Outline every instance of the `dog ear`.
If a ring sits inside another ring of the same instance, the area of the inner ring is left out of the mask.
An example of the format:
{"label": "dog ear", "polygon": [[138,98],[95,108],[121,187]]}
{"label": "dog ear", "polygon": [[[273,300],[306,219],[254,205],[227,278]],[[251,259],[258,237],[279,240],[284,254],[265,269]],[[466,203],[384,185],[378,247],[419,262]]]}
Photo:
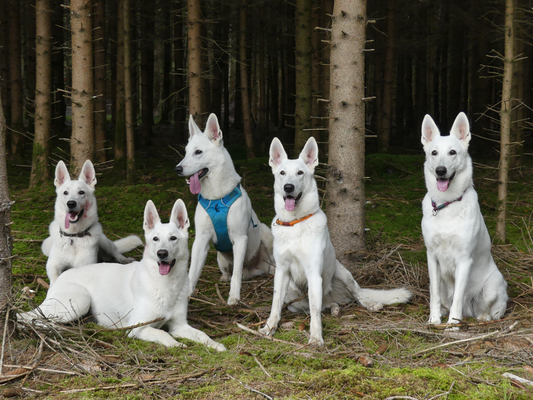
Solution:
{"label": "dog ear", "polygon": [[61,159],[56,166],[55,175],[54,185],[58,188],[66,181],[70,180],[70,176],[67,168],[65,164]]}
{"label": "dog ear", "polygon": [[179,198],[175,203],[172,210],[171,214],[170,221],[175,223],[180,230],[187,229],[190,225],[187,210],[184,202]]}
{"label": "dog ear", "polygon": [[200,129],[194,120],[194,119],[191,113],[189,117],[189,125],[188,123],[189,129],[189,140],[196,134],[200,132],[201,134],[201,130]]}
{"label": "dog ear", "polygon": [[440,136],[440,132],[434,121],[429,114],[426,114],[423,120],[421,130],[422,133],[421,138],[421,142],[424,148],[434,139],[437,135]]}
{"label": "dog ear", "polygon": [[94,166],[90,160],[86,160],[82,167],[80,174],[78,179],[79,179],[85,182],[89,186],[94,188],[97,182],[97,179],[96,179]]}
{"label": "dog ear", "polygon": [[288,158],[283,146],[280,140],[276,136],[272,141],[270,146],[269,157],[269,164],[274,172],[281,163]]}
{"label": "dog ear", "polygon": [[465,146],[468,146],[471,139],[470,127],[468,119],[464,112],[460,112],[456,118],[451,129],[450,133],[458,137]]}
{"label": "dog ear", "polygon": [[149,199],[145,207],[143,227],[146,233],[150,232],[155,226],[156,224],[160,222],[160,218],[154,203],[150,200]]}
{"label": "dog ear", "polygon": [[305,145],[300,154],[299,158],[303,160],[310,170],[313,171],[318,164],[318,146],[315,138],[311,136],[307,141]]}
{"label": "dog ear", "polygon": [[206,124],[206,127],[205,132],[207,136],[213,143],[218,145],[222,139],[223,137],[219,124],[217,117],[214,113],[211,113]]}

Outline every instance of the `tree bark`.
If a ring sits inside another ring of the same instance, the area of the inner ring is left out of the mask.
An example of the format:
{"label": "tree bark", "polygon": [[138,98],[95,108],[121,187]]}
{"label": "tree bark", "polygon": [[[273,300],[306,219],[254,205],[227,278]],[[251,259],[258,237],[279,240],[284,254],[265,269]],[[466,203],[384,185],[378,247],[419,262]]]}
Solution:
{"label": "tree bark", "polygon": [[203,112],[202,107],[204,94],[202,88],[202,41],[201,37],[202,25],[201,0],[187,0],[188,14],[188,64],[189,70],[188,75],[189,97],[189,111],[195,118]]}
{"label": "tree bark", "polygon": [[510,140],[512,108],[512,85],[514,56],[514,38],[515,34],[513,25],[514,21],[514,0],[506,0],[505,17],[505,25],[504,36],[505,50],[503,64],[503,78],[501,102],[500,117],[500,153],[499,168],[498,191],[498,212],[496,220],[496,240],[502,243],[506,243],[506,228],[507,196],[509,168],[510,154],[510,149],[511,145]]}
{"label": "tree bark", "polygon": [[34,188],[38,183],[49,180],[48,163],[48,159],[50,151],[49,145],[52,116],[52,20],[51,16],[52,12],[50,0],[36,0],[36,68],[37,74],[36,81],[35,104],[35,135],[33,145],[33,151],[32,168],[30,178],[30,187]]}
{"label": "tree bark", "polygon": [[385,44],[385,57],[383,83],[382,97],[381,101],[383,114],[382,113],[381,129],[378,133],[378,151],[383,152],[388,152],[390,144],[392,122],[393,102],[394,67],[395,61],[395,46],[396,4],[395,0],[387,0],[387,34]]}
{"label": "tree bark", "polygon": [[246,0],[241,0],[240,9],[240,69],[242,108],[243,126],[247,158],[255,158],[252,130],[252,125],[250,105],[250,92],[248,80],[248,60],[246,55],[247,29],[247,7]]}
{"label": "tree bark", "polygon": [[130,0],[124,0],[123,9],[124,48],[124,79],[125,107],[126,148],[127,152],[127,180],[128,184],[132,184],[135,179],[135,167],[134,144],[134,124],[132,102],[131,62],[131,58],[130,23]]}
{"label": "tree bark", "polygon": [[141,1],[141,36],[142,40],[141,45],[141,95],[142,99],[141,104],[141,116],[142,120],[141,127],[141,139],[144,146],[150,144],[153,133],[152,130],[154,122],[153,112],[154,108],[154,41],[153,43],[155,25],[154,21],[155,13],[155,2]]}
{"label": "tree bark", "polygon": [[296,0],[295,25],[295,52],[296,92],[295,115],[295,142],[294,153],[299,154],[310,135],[308,129],[311,129],[311,101],[312,97],[311,74],[312,60],[311,31],[311,0]]}
{"label": "tree bark", "polygon": [[11,139],[11,153],[14,158],[23,158],[24,145],[23,104],[23,92],[22,81],[21,58],[20,10],[19,0],[10,0],[8,7],[9,19],[8,18],[9,34],[9,75],[10,79],[11,105],[10,137]]}
{"label": "tree bark", "polygon": [[12,297],[12,264],[11,259],[13,242],[10,229],[11,223],[11,203],[9,197],[8,179],[6,161],[6,120],[3,111],[1,93],[0,95],[0,190],[0,336],[3,342],[3,334],[5,329],[6,315],[9,311],[10,304]]}
{"label": "tree bark", "polygon": [[365,120],[364,89],[364,56],[366,25],[366,0],[337,0],[334,5],[331,38],[331,70],[329,164],[327,175],[327,212],[330,234],[339,260],[346,263],[350,262],[349,254],[365,248],[365,213],[364,169],[365,161]]}
{"label": "tree bark", "polygon": [[78,175],[85,160],[94,158],[94,107],[93,96],[94,92],[93,79],[92,24],[91,17],[92,9],[91,0],[72,0],[70,5],[71,17],[72,51],[72,118],[71,153],[71,171],[74,175]]}
{"label": "tree bark", "polygon": [[106,70],[106,46],[105,17],[105,0],[96,0],[95,11],[93,18],[94,44],[94,66],[95,100],[94,112],[95,136],[95,158],[97,162],[106,162],[106,151],[105,153],[106,142],[107,96],[106,85],[107,87]]}
{"label": "tree bark", "polygon": [[127,153],[126,146],[125,97],[124,86],[124,5],[125,0],[118,0],[117,45],[116,80],[116,112],[115,135],[115,145],[114,149],[115,159],[114,167],[119,170],[126,170],[126,157]]}

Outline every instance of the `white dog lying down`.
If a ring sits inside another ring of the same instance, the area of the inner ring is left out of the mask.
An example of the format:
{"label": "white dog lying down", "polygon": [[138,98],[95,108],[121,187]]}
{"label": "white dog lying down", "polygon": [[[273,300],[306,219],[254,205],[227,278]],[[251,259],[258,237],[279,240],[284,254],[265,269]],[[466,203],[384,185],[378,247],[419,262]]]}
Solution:
{"label": "white dog lying down", "polygon": [[[128,336],[169,346],[185,346],[175,340],[173,336],[185,338],[202,343],[219,351],[226,350],[223,345],[212,340],[204,333],[188,325],[187,320],[188,294],[189,283],[187,269],[189,255],[188,246],[188,232],[189,222],[186,207],[180,198],[174,204],[169,223],[165,224],[161,223],[157,210],[151,200],[146,204],[144,215],[144,225],[146,244],[142,260],[128,265],[105,263],[86,266],[68,270],[61,274],[49,290],[45,300],[36,310],[18,315],[19,318],[27,321],[44,316],[66,323],[88,315],[98,324],[113,328],[125,327],[162,318],[160,321],[132,329]],[[168,328],[167,332],[161,328]]]}
{"label": "white dog lying down", "polygon": [[344,304],[356,300],[363,306],[372,311],[379,311],[385,304],[406,303],[411,297],[411,292],[404,288],[389,290],[361,289],[349,271],[336,259],[334,248],[329,236],[326,214],[320,209],[317,187],[313,172],[318,162],[318,145],[312,136],[307,142],[298,159],[289,160],[281,142],[275,137],[271,144],[269,162],[275,177],[274,187],[276,216],[272,224],[272,231],[274,238],[274,256],[276,263],[272,309],[266,324],[259,332],[273,335],[281,317],[282,305],[295,299],[304,294],[308,294],[308,298],[294,303],[289,306],[290,311],[310,311],[311,318],[309,343],[323,345],[321,317],[321,311],[330,307],[333,314],[338,314],[340,304]]}
{"label": "white dog lying down", "polygon": [[422,135],[421,139],[426,155],[424,167],[425,181],[428,192],[423,200],[422,230],[427,251],[428,266],[430,282],[430,311],[429,324],[440,324],[442,315],[449,313],[448,322],[452,324],[460,322],[463,317],[473,317],[483,321],[501,318],[505,314],[507,299],[507,284],[497,267],[491,254],[491,241],[478,202],[478,197],[473,185],[473,176],[472,161],[468,153],[468,146],[471,138],[469,122],[465,114],[461,112],[456,118],[449,136],[441,136],[436,124],[429,115],[425,116],[422,125]]}
{"label": "white dog lying down", "polygon": [[97,207],[95,194],[96,176],[92,161],[88,160],[84,163],[78,180],[71,180],[68,170],[63,161],[59,161],[56,167],[54,182],[57,194],[54,218],[49,227],[50,236],[42,243],[42,251],[48,258],[46,266],[47,273],[51,285],[64,270],[91,264],[101,261],[116,261],[122,263],[130,263],[135,259],[124,257],[122,254],[142,245],[142,241],[136,236],[132,235],[114,242],[108,239],[104,234],[98,219]]}

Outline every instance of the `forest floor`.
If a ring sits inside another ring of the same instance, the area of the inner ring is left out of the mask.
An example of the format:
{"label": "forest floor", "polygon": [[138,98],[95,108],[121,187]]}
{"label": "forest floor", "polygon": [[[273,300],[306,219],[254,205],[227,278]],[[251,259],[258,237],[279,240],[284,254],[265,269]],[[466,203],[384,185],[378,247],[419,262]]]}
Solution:
{"label": "forest floor", "polygon": [[[510,298],[506,315],[502,320],[485,323],[465,319],[458,332],[445,332],[445,325],[430,327],[426,324],[429,313],[428,273],[421,229],[421,201],[425,193],[422,171],[423,155],[418,155],[368,155],[367,160],[367,250],[358,254],[359,263],[351,271],[361,286],[379,288],[406,286],[416,294],[409,304],[386,307],[382,312],[372,313],[356,304],[343,305],[339,318],[323,312],[325,347],[308,347],[309,317],[284,310],[280,327],[272,340],[259,336],[256,330],[269,316],[274,276],[265,276],[243,283],[240,305],[233,307],[225,305],[230,285],[219,282],[220,273],[212,250],[189,306],[188,322],[225,345],[228,351],[217,353],[197,343],[186,341],[188,348],[171,348],[128,338],[126,330],[110,331],[93,324],[53,325],[49,331],[27,326],[2,342],[0,366],[0,394],[28,398],[114,398],[133,399],[178,397],[190,399],[533,399],[533,329],[532,310],[533,296],[531,219],[533,203],[531,188],[533,169],[525,166],[510,187],[509,244],[492,247],[494,256],[509,285]],[[142,236],[142,217],[145,202],[152,198],[165,221],[176,198],[185,199],[192,222],[196,200],[188,191],[184,181],[175,174],[174,167],[181,158],[170,146],[161,144],[143,150],[137,159],[138,184],[126,185],[123,173],[118,175],[107,165],[99,165],[96,190],[100,219],[106,234],[113,239],[131,234]],[[13,310],[27,309],[41,302],[46,292],[43,286],[46,258],[39,249],[52,219],[55,193],[52,181],[37,190],[28,190],[29,169],[23,166],[10,166],[10,180],[15,258],[13,262],[15,302]],[[273,217],[272,177],[266,157],[253,160],[236,160],[236,165],[259,218],[269,225]],[[475,165],[476,186],[489,230],[492,236],[497,202],[494,170]],[[513,374],[529,381],[522,383],[503,374]],[[195,237],[193,223],[190,232],[190,245]],[[142,250],[130,253],[137,259],[141,258]],[[35,298],[29,298],[28,288],[37,292]]]}

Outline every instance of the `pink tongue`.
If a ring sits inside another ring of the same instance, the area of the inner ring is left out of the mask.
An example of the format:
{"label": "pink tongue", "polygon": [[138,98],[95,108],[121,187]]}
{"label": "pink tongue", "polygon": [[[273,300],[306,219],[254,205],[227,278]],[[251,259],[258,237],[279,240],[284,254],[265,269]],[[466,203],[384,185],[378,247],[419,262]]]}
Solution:
{"label": "pink tongue", "polygon": [[447,179],[438,179],[437,182],[437,187],[439,191],[443,192],[447,190],[449,185],[449,180]]}
{"label": "pink tongue", "polygon": [[201,186],[199,178],[199,172],[197,172],[189,178],[189,188],[192,194],[199,194],[201,190]]}
{"label": "pink tongue", "polygon": [[169,263],[165,262],[160,262],[159,265],[159,273],[162,275],[167,275],[170,271],[171,267]]}
{"label": "pink tongue", "polygon": [[293,211],[295,208],[295,199],[293,198],[286,198],[285,203],[285,209],[288,211]]}
{"label": "pink tongue", "polygon": [[70,215],[68,212],[65,217],[65,229],[68,229],[70,226]]}

